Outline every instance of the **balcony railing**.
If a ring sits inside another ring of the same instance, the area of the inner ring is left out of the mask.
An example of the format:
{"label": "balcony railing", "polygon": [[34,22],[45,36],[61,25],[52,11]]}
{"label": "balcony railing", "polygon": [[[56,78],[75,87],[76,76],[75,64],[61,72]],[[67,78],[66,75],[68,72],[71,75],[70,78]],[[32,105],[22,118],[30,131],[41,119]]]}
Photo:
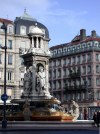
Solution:
{"label": "balcony railing", "polygon": [[63,52],[59,54],[56,54],[52,55],[51,59],[53,57],[58,57],[63,56],[67,55],[65,56],[70,55],[80,53],[86,51],[84,52],[89,51],[100,51],[100,47],[95,47],[97,46],[93,47],[89,47],[77,49],[68,51],[69,52]]}
{"label": "balcony railing", "polygon": [[81,85],[77,86],[65,86],[65,92],[69,92],[72,91],[70,92],[77,91],[86,91],[86,86],[84,85]]}

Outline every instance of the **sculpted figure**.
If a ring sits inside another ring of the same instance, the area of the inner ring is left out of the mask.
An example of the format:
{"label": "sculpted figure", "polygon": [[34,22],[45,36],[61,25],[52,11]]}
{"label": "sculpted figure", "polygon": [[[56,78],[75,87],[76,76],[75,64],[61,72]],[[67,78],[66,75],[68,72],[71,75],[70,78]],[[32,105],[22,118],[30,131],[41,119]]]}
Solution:
{"label": "sculpted figure", "polygon": [[40,88],[40,89],[44,90],[45,89],[46,81],[45,83],[46,75],[47,74],[45,74],[43,66],[39,66],[39,70],[37,74],[37,83]]}
{"label": "sculpted figure", "polygon": [[72,120],[77,120],[77,119],[79,116],[79,108],[78,104],[74,101],[72,101],[72,110],[70,112],[73,117],[74,115],[74,119]]}
{"label": "sculpted figure", "polygon": [[32,86],[31,87],[32,79],[32,75],[30,70],[29,69],[28,67],[26,70],[26,73],[24,75],[24,95],[27,96],[30,94]]}

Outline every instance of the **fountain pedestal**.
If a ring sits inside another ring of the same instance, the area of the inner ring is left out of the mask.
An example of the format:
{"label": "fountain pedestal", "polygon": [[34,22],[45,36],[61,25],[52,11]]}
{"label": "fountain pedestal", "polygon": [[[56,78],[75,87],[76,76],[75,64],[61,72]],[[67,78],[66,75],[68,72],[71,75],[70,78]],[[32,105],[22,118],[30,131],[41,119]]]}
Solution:
{"label": "fountain pedestal", "polygon": [[[49,69],[48,69],[50,53],[48,46],[48,40],[43,36],[43,32],[42,34],[39,33],[40,29],[36,26],[35,32],[38,28],[38,32],[36,33],[31,33],[29,36],[30,36],[31,42],[31,48],[23,54],[20,56],[23,58],[25,67],[26,67],[26,71],[24,75],[24,81],[23,85],[24,89],[22,95],[20,99],[12,100],[12,103],[16,103],[19,104],[20,109],[20,113],[21,113],[23,117],[23,113],[25,109],[25,103],[27,103],[28,101],[29,105],[28,107],[30,110],[30,114],[31,120],[64,120],[62,119],[68,120],[72,120],[73,118],[72,116],[62,111],[58,108],[59,109],[54,109],[54,104],[59,105],[60,103],[60,101],[55,98],[51,95],[50,96],[49,87],[49,78],[48,74]],[[37,40],[34,39],[38,38],[37,39]],[[36,36],[34,35],[35,34],[36,34]],[[37,35],[38,34],[38,37]]]}

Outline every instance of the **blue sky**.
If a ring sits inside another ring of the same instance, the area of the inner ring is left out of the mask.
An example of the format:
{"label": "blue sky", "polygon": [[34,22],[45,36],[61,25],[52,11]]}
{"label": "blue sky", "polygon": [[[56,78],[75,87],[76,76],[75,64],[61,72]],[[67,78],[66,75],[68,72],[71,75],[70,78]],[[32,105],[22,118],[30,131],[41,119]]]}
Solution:
{"label": "blue sky", "polygon": [[42,23],[48,28],[51,40],[49,44],[51,46],[69,42],[74,38],[74,36],[79,34],[80,33],[80,29],[84,28],[87,32],[87,35],[90,35],[92,30],[96,30],[97,34],[100,35],[100,0],[57,0],[0,0],[0,18],[7,18],[13,20],[18,16],[18,17],[22,15],[24,11],[25,7],[27,9],[27,13],[31,15],[32,17],[37,19],[38,21]]}

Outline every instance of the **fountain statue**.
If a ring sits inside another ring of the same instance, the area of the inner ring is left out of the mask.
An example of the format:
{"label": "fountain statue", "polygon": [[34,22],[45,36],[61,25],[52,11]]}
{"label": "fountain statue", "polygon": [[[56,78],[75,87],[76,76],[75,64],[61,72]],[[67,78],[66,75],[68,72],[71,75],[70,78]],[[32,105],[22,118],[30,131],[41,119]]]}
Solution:
{"label": "fountain statue", "polygon": [[77,119],[79,116],[79,106],[76,102],[72,100],[72,109],[70,111],[71,115],[74,117],[73,120],[73,121],[77,120]]}
{"label": "fountain statue", "polygon": [[[23,92],[20,99],[16,99],[12,100],[12,103],[18,103],[20,108],[20,111],[21,115],[25,117],[26,111],[27,111],[32,114],[30,114],[30,120],[68,120],[72,121],[73,119],[73,115],[71,115],[62,110],[58,107],[58,109],[54,109],[54,105],[59,105],[61,102],[56,98],[55,98],[50,94],[49,90],[49,86],[48,69],[49,64],[50,52],[47,43],[46,44],[47,40],[44,37],[42,33],[39,33],[40,29],[36,27],[35,33],[37,29],[39,29],[37,33],[38,33],[38,36],[35,35],[31,33],[29,36],[32,41],[30,42],[32,43],[30,48],[20,56],[23,58],[25,67],[26,67],[26,71],[24,75],[24,77]],[[26,120],[29,119],[29,114],[26,115]],[[28,101],[30,105],[26,106],[27,102]],[[35,36],[35,38],[33,37]],[[43,42],[44,40],[44,44]],[[21,112],[22,111],[24,112]]]}

